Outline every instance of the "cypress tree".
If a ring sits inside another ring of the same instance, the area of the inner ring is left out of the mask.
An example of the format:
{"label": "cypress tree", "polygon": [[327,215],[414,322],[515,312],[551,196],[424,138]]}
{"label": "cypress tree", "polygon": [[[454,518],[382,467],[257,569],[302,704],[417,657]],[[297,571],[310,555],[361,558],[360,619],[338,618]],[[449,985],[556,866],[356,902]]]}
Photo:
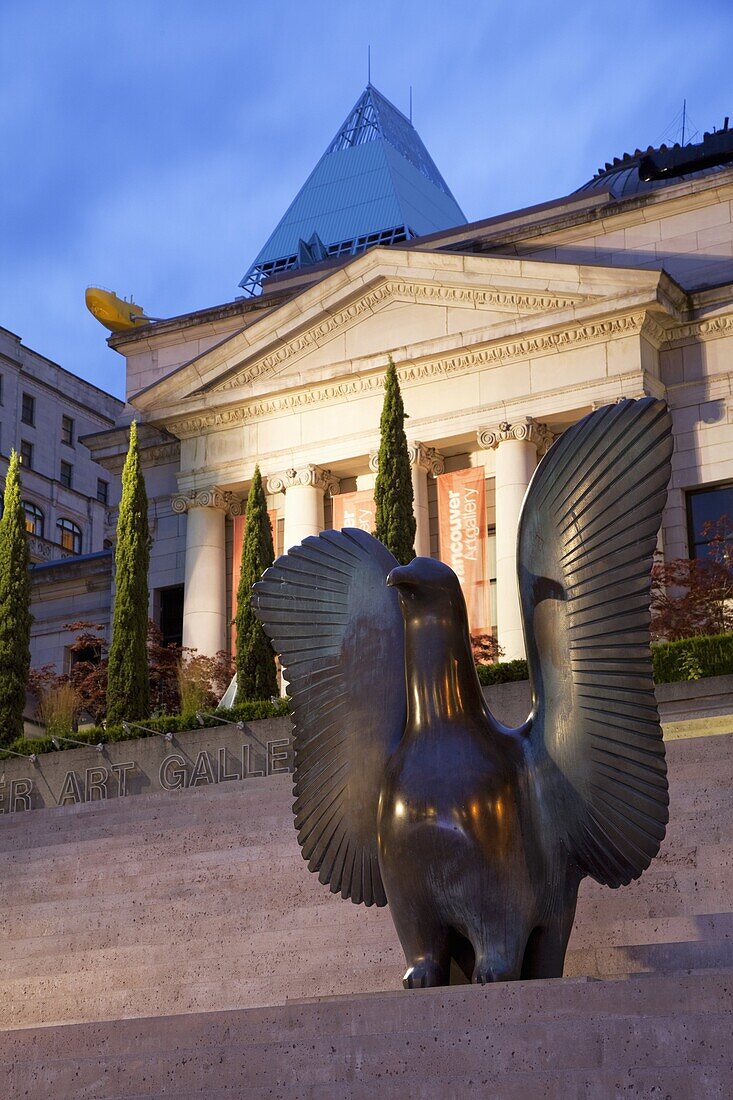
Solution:
{"label": "cypress tree", "polygon": [[256,699],[268,699],[278,692],[276,669],[273,651],[261,625],[255,616],[250,603],[252,585],[260,578],[265,569],[273,563],[274,557],[272,530],[259,468],[256,466],[246,505],[246,517],[237,597],[236,630],[236,656],[237,690],[236,703]]}
{"label": "cypress tree", "polygon": [[112,633],[108,662],[107,721],[111,724],[127,719],[139,719],[149,716],[150,694],[147,643],[148,609],[148,571],[151,542],[148,521],[148,504],[137,441],[137,426],[133,420],[130,429],[129,447],[122,475],[122,493],[119,509],[115,558],[115,594]]}
{"label": "cypress tree", "polygon": [[29,556],[19,471],[20,460],[16,452],[12,450],[5,482],[3,515],[0,521],[0,745],[7,744],[23,734],[23,715],[30,662],[30,632],[31,626]]}
{"label": "cypress tree", "polygon": [[378,458],[378,470],[375,487],[376,523],[375,536],[391,551],[400,564],[406,564],[415,557],[414,544],[416,525],[413,509],[413,490],[408,447],[404,429],[405,413],[395,366],[390,355],[385,381],[385,397],[380,422],[380,446]]}

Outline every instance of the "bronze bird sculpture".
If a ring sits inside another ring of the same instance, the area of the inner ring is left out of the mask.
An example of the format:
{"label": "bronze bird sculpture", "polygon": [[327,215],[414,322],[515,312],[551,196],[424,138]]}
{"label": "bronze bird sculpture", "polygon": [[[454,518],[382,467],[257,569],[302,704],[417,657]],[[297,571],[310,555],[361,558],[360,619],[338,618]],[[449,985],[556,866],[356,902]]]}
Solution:
{"label": "bronze bird sculpture", "polygon": [[282,661],[293,702],[295,762],[295,825],[304,858],[323,884],[355,903],[388,905],[407,960],[406,987],[448,984],[452,960],[475,983],[561,976],[580,882],[586,874],[614,888],[638,878],[658,852],[669,814],[664,749],[654,693],[649,644],[649,576],[670,473],[671,419],[664,403],[646,398],[600,408],[565,432],[539,464],[525,497],[518,532],[518,577],[533,703],[527,722],[514,730],[496,720],[486,705],[473,662],[464,600],[454,572],[436,560],[420,557],[401,567],[381,543],[360,530],[327,531],[288,551],[254,585],[253,606]]}

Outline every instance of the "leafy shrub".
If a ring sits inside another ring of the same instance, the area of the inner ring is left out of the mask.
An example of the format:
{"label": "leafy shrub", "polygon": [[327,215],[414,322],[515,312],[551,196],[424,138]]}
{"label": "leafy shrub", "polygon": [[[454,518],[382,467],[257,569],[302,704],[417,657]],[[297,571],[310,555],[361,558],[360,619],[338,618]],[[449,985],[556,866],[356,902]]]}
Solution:
{"label": "leafy shrub", "polygon": [[79,705],[77,694],[72,684],[65,682],[60,682],[49,687],[42,695],[38,710],[40,719],[46,728],[47,736],[73,736],[75,721]]}
{"label": "leafy shrub", "polygon": [[691,637],[672,642],[656,643],[652,645],[652,653],[655,683],[682,682],[706,677],[733,674],[733,634]]}
{"label": "leafy shrub", "polygon": [[508,662],[498,662],[494,664],[483,664],[477,665],[477,671],[480,683],[485,686],[510,682],[522,681],[528,679],[528,667],[526,659],[516,659]]}
{"label": "leafy shrub", "polygon": [[471,646],[474,660],[477,665],[496,664],[504,654],[504,650],[500,646],[496,637],[489,633],[471,635]]}
{"label": "leafy shrub", "polygon": [[207,698],[210,692],[210,686],[205,673],[199,666],[193,658],[186,660],[181,660],[177,667],[177,677],[179,700],[180,716],[192,725],[196,725],[196,716],[198,712],[207,709]]}

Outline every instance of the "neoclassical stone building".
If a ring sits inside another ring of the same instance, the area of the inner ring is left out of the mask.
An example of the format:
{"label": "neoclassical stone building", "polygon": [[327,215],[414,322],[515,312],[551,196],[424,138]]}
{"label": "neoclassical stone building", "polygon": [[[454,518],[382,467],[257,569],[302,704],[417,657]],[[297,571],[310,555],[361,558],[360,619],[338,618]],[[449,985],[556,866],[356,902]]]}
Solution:
{"label": "neoclassical stone building", "polygon": [[[109,342],[127,361],[127,401],[140,419],[155,541],[151,569],[152,613],[170,623],[181,616],[183,642],[210,654],[229,645],[242,507],[257,463],[266,480],[278,551],[362,508],[368,525],[386,363],[394,357],[406,406],[417,523],[416,552],[446,558],[455,531],[439,500],[444,488],[449,509],[461,485],[471,485],[481,509],[476,521],[481,562],[472,564],[471,584],[480,592],[474,629],[495,629],[507,659],[523,654],[515,569],[516,526],[522,499],[536,464],[555,436],[598,405],[647,394],[668,400],[675,424],[674,474],[663,529],[663,552],[669,557],[706,553],[703,522],[733,511],[733,166],[733,135],[723,131],[683,150],[637,152],[607,167],[576,193],[532,208],[465,225],[437,170],[403,115],[396,122],[374,91],[370,136],[350,114],[351,146],[335,139],[326,156],[380,143],[410,164],[410,192],[395,184],[395,214],[381,198],[372,204],[372,234],[334,225],[331,213],[296,201],[243,281],[249,297],[112,336]],[[85,438],[95,462],[119,470],[128,435],[123,425]],[[415,232],[409,216],[421,203],[442,224],[432,233],[424,218]]]}

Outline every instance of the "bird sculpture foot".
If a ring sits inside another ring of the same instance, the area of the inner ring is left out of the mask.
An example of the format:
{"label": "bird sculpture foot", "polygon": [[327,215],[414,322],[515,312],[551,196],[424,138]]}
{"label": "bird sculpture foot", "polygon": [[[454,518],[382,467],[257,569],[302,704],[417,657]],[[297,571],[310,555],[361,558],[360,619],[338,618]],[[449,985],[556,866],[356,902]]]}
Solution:
{"label": "bird sculpture foot", "polygon": [[403,986],[407,989],[433,987],[448,984],[444,968],[440,967],[434,960],[428,958],[420,960],[408,968],[403,977]]}
{"label": "bird sculpture foot", "polygon": [[517,976],[508,965],[502,962],[498,962],[495,958],[494,960],[477,961],[473,971],[472,980],[473,984],[479,984],[484,985],[502,981],[507,981],[517,977]]}

